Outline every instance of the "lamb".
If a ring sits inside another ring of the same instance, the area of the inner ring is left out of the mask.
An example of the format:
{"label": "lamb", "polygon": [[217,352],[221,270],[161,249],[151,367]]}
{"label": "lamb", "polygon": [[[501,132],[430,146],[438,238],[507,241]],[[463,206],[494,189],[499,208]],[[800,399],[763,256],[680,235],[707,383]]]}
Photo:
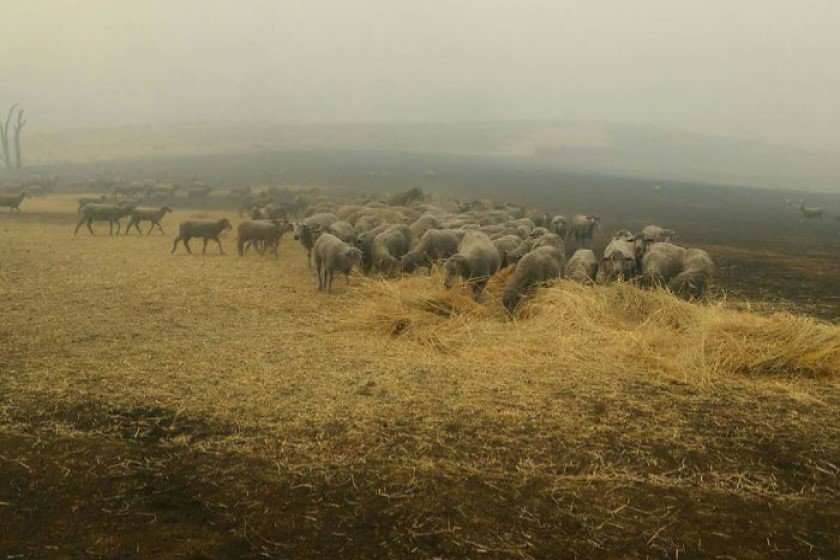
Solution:
{"label": "lamb", "polygon": [[644,284],[649,285],[667,285],[673,277],[680,273],[682,266],[682,262],[686,252],[684,248],[665,242],[660,242],[650,245],[642,260],[642,279]]}
{"label": "lamb", "polygon": [[165,214],[173,210],[168,206],[163,206],[159,208],[149,207],[137,207],[132,211],[130,220],[125,230],[125,235],[128,235],[130,229],[133,225],[141,235],[142,233],[139,227],[139,222],[144,221],[152,222],[146,235],[150,235],[154,228],[156,227],[160,230],[161,234],[165,234],[161,224],[161,221]]}
{"label": "lamb", "polygon": [[224,255],[222,245],[218,237],[224,230],[232,229],[232,225],[226,217],[219,220],[187,220],[181,223],[179,227],[179,235],[175,238],[171,253],[175,252],[179,241],[183,241],[183,244],[188,253],[192,253],[189,244],[189,240],[193,237],[203,237],[203,249],[202,254],[206,253],[207,240],[212,239],[219,244],[220,254]]}
{"label": "lamb", "polygon": [[462,230],[442,229],[429,229],[421,238],[414,250],[404,255],[401,261],[401,270],[406,273],[411,273],[419,267],[431,267],[434,262],[450,257],[457,252],[459,243],[467,232]]}
{"label": "lamb", "polygon": [[565,269],[565,276],[571,280],[583,283],[594,283],[598,270],[598,263],[595,255],[593,251],[588,249],[580,249],[574,253],[567,263]]}
{"label": "lamb", "polygon": [[113,235],[113,225],[117,224],[117,235],[120,234],[121,227],[120,220],[131,213],[135,208],[133,204],[118,205],[112,204],[99,204],[93,203],[85,205],[82,209],[81,217],[74,231],[74,237],[83,223],[86,225],[93,236],[92,221],[109,221],[109,235]]}
{"label": "lamb", "polygon": [[329,233],[325,233],[319,236],[313,247],[315,263],[319,284],[319,289],[330,293],[335,271],[345,274],[347,284],[349,284],[349,274],[353,266],[361,264],[362,254],[360,249],[348,243]]}
{"label": "lamb", "polygon": [[411,232],[407,225],[400,224],[388,227],[386,230],[376,236],[373,242],[371,250],[372,263],[376,270],[387,276],[393,275],[399,267],[401,257],[409,251],[411,246]]}
{"label": "lamb", "polygon": [[503,292],[502,302],[508,313],[512,314],[519,303],[527,297],[536,287],[543,286],[560,277],[564,266],[562,254],[554,247],[545,246],[536,249],[525,255],[517,264],[513,275],[508,279]]}
{"label": "lamb", "polygon": [[669,289],[676,294],[689,299],[702,296],[712,280],[714,272],[714,265],[707,252],[699,249],[688,249],[682,261],[682,271],[674,277],[669,284]]}
{"label": "lamb", "polygon": [[237,225],[237,250],[239,255],[243,256],[252,243],[255,246],[260,255],[264,255],[266,249],[270,248],[275,257],[278,257],[277,248],[280,240],[283,234],[293,229],[292,224],[278,220],[246,220]]}
{"label": "lamb", "polygon": [[24,192],[20,192],[22,193],[11,195],[0,195],[0,207],[8,207],[10,212],[14,210],[20,211],[19,207],[21,203],[28,195]]}
{"label": "lamb", "polygon": [[459,277],[463,279],[471,286],[474,298],[478,298],[492,275],[498,271],[500,264],[499,254],[494,244],[487,235],[479,231],[471,230],[466,233],[458,248],[458,252],[452,256],[444,263],[445,277],[444,286],[447,290],[451,289],[455,282]]}

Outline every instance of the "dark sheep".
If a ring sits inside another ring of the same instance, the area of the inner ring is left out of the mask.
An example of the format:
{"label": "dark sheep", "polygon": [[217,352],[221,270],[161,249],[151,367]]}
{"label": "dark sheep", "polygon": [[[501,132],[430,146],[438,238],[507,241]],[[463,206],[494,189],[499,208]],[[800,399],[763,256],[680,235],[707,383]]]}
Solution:
{"label": "dark sheep", "polygon": [[260,255],[264,255],[266,249],[270,249],[276,258],[278,256],[277,249],[283,234],[293,229],[292,224],[278,220],[246,220],[237,225],[237,250],[239,255],[242,256],[246,253],[249,247],[253,244]]}

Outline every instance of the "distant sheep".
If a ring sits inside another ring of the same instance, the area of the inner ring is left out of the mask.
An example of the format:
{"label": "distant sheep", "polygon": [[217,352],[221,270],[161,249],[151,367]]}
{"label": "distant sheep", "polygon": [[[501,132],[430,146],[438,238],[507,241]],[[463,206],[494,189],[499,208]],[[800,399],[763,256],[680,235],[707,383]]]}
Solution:
{"label": "distant sheep", "polygon": [[592,240],[594,233],[600,226],[600,217],[578,214],[572,217],[569,231],[574,237],[576,241],[581,248],[585,248]]}
{"label": "distant sheep", "polygon": [[457,253],[449,258],[443,266],[446,274],[444,286],[447,290],[452,288],[456,280],[460,278],[467,282],[471,287],[475,298],[479,296],[484,289],[491,276],[497,272],[500,266],[499,254],[495,246],[488,236],[481,231],[468,231],[459,245]]}
{"label": "distant sheep", "polygon": [[20,211],[19,207],[21,203],[27,196],[26,192],[22,192],[18,194],[6,195],[7,194],[0,195],[0,207],[8,207],[10,212],[14,210]]}
{"label": "distant sheep", "polygon": [[313,249],[315,263],[319,284],[318,289],[330,292],[336,270],[345,275],[346,283],[349,284],[349,274],[353,266],[361,265],[362,251],[357,247],[341,240],[337,237],[329,233],[323,233],[315,243]]}
{"label": "distant sheep", "polygon": [[824,215],[824,210],[820,207],[805,207],[801,201],[798,208],[804,219],[818,219],[822,220]]}
{"label": "distant sheep", "polygon": [[220,250],[220,254],[224,254],[221,242],[218,236],[225,230],[233,229],[228,219],[223,218],[219,220],[187,220],[181,223],[179,227],[179,235],[175,238],[171,252],[174,253],[179,242],[183,242],[183,244],[188,253],[192,253],[189,242],[192,237],[201,237],[203,240],[203,247],[202,254],[206,254],[207,241],[211,239],[217,242]]}

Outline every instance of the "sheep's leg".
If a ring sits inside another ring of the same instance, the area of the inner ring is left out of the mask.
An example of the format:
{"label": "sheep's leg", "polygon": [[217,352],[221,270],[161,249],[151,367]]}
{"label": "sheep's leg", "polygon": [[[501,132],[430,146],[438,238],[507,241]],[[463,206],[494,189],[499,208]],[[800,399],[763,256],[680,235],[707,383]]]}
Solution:
{"label": "sheep's leg", "polygon": [[119,235],[121,230],[121,224],[120,220],[116,220],[117,231],[116,235]]}
{"label": "sheep's leg", "polygon": [[181,240],[180,236],[179,236],[174,239],[173,247],[171,253],[174,253],[177,247],[178,242]]}
{"label": "sheep's leg", "polygon": [[[150,225],[150,227],[147,233],[147,236],[150,236],[155,227],[155,223],[153,221]],[[142,234],[142,233],[139,228],[139,225],[137,225],[138,233]]]}
{"label": "sheep's leg", "polygon": [[237,239],[237,250],[238,254],[240,257],[244,256],[244,248],[243,250],[244,243],[241,239]]}
{"label": "sheep's leg", "polygon": [[164,229],[163,229],[161,224],[159,220],[156,224],[162,235],[165,235]]}
{"label": "sheep's leg", "polygon": [[217,237],[213,239],[216,241],[219,246],[221,256],[222,255],[224,255],[223,248],[223,247],[220,240]]}
{"label": "sheep's leg", "polygon": [[84,216],[78,223],[74,231],[74,236],[76,235],[78,231],[81,226],[85,221],[85,220]]}
{"label": "sheep's leg", "polygon": [[183,243],[188,253],[192,254],[192,252],[188,242],[189,242],[190,238],[191,237],[186,237],[183,239]]}
{"label": "sheep's leg", "polygon": [[257,240],[255,243],[255,247],[260,256],[264,256],[265,250],[265,242],[261,240]]}
{"label": "sheep's leg", "polygon": [[331,293],[331,289],[334,277],[334,271],[331,267],[331,269],[325,271],[327,285],[326,288],[327,293]]}
{"label": "sheep's leg", "polygon": [[312,266],[311,249],[311,248],[307,250],[308,266],[311,270]]}
{"label": "sheep's leg", "polygon": [[206,254],[206,249],[209,237],[204,237],[203,240],[203,248],[202,253],[203,255]]}
{"label": "sheep's leg", "polygon": [[322,269],[321,262],[317,257],[316,260],[316,271],[318,279],[318,289],[319,291],[324,289],[324,285],[322,275]]}
{"label": "sheep's leg", "polygon": [[90,220],[87,220],[87,227],[92,235],[95,235],[95,233],[92,227],[92,219],[88,219]]}

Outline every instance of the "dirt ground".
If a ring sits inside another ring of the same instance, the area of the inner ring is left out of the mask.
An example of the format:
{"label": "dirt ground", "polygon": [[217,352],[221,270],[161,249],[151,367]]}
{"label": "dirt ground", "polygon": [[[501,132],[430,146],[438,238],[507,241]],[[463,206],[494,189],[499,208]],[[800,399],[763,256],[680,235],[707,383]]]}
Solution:
{"label": "dirt ground", "polygon": [[[570,366],[565,359],[479,361],[367,329],[358,301],[374,281],[356,277],[329,296],[318,293],[301,248],[288,236],[282,241],[279,259],[236,255],[231,231],[224,237],[225,257],[211,243],[207,255],[170,252],[175,225],[186,217],[234,215],[231,211],[180,209],[165,219],[166,235],[109,237],[100,224],[97,235],[71,235],[76,219],[72,195],[27,200],[20,214],[0,214],[0,554],[7,558],[836,558],[840,553],[840,395],[836,375],[823,378],[721,376],[696,380],[632,368],[606,372]],[[780,306],[838,321],[837,248],[811,240],[804,251],[787,247],[753,249],[707,236],[701,240],[719,264],[721,289],[759,312]],[[691,240],[696,224],[687,221],[683,229]]]}

